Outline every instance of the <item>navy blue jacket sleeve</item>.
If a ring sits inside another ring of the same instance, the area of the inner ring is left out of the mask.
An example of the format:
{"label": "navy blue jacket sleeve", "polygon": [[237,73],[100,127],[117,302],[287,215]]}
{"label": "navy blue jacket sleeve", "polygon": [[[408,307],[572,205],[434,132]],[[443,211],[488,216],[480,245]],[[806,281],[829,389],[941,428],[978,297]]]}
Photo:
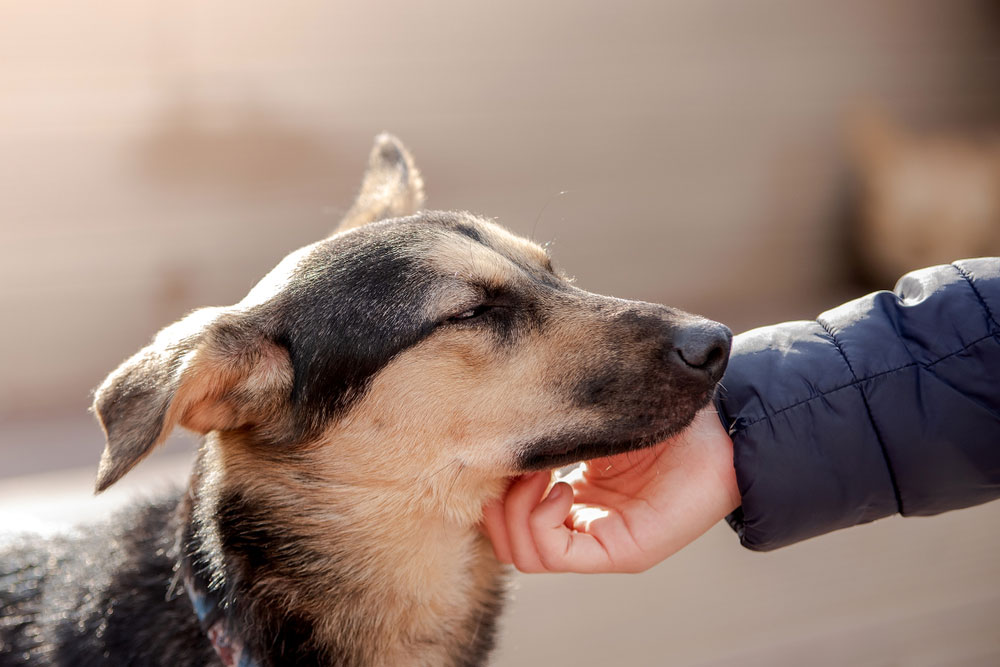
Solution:
{"label": "navy blue jacket sleeve", "polygon": [[785,323],[750,331],[735,338],[732,357],[717,402],[721,418],[730,431],[742,506],[728,519],[745,546],[757,550],[773,549],[820,534],[893,514],[928,515],[1000,498],[1000,258],[960,261],[907,274],[892,291],[875,292],[822,314],[814,321]]}

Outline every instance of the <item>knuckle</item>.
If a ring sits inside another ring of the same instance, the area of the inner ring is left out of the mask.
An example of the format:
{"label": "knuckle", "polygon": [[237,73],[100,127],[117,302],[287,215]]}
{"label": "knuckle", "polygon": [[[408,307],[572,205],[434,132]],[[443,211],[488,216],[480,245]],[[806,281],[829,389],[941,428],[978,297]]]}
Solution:
{"label": "knuckle", "polygon": [[646,572],[650,567],[650,565],[643,562],[638,563],[634,563],[627,571],[627,573],[634,574],[638,574]]}
{"label": "knuckle", "polygon": [[562,564],[560,559],[557,554],[550,553],[544,550],[539,550],[539,559],[543,567],[548,571],[557,571],[562,569]]}
{"label": "knuckle", "polygon": [[531,559],[527,559],[523,557],[515,556],[513,559],[513,564],[519,572],[528,573],[533,573],[537,571],[534,563]]}
{"label": "knuckle", "polygon": [[618,562],[618,570],[623,573],[632,574],[639,574],[648,570],[651,564],[647,563],[645,559],[636,557],[631,557]]}

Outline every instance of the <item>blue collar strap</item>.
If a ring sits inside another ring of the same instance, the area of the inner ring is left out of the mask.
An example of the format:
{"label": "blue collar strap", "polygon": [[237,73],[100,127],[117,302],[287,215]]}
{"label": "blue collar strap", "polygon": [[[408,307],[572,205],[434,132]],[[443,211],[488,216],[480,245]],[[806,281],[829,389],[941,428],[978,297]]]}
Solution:
{"label": "blue collar strap", "polygon": [[223,609],[220,605],[218,597],[193,572],[194,567],[188,567],[184,580],[184,586],[202,628],[225,667],[259,667],[258,662],[252,657],[241,636],[232,632]]}

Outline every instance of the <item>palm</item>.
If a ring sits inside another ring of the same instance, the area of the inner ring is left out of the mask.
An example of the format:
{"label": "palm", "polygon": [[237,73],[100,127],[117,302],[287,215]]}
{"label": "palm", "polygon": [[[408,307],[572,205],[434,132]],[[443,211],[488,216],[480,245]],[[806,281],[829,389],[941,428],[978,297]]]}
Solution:
{"label": "palm", "polygon": [[546,484],[545,476],[531,477],[516,483],[508,494],[505,509],[506,534],[498,538],[495,519],[486,521],[495,544],[507,538],[513,562],[525,571],[643,571],[692,541],[738,504],[732,467],[732,447],[714,412],[701,412],[693,425],[682,434],[648,449],[592,460],[561,479],[573,488],[573,498],[556,496],[538,504]]}

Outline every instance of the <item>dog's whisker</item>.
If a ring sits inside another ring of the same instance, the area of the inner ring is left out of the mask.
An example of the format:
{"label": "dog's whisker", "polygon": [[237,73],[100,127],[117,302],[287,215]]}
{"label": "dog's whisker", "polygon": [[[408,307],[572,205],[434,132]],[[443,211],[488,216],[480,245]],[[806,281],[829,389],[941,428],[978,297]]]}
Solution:
{"label": "dog's whisker", "polygon": [[455,465],[460,465],[460,461],[452,459],[448,461],[434,472],[424,478],[429,480],[435,477],[444,471]]}
{"label": "dog's whisker", "polygon": [[450,507],[453,494],[460,478],[466,469],[466,464],[460,461],[456,461],[458,468],[454,475],[447,491],[444,497],[445,503],[445,507]]}
{"label": "dog's whisker", "polygon": [[531,231],[529,236],[534,239],[537,228],[542,216],[551,203],[557,198],[565,195],[570,191],[566,190],[562,190],[552,195],[550,195],[536,216],[532,225]]}

